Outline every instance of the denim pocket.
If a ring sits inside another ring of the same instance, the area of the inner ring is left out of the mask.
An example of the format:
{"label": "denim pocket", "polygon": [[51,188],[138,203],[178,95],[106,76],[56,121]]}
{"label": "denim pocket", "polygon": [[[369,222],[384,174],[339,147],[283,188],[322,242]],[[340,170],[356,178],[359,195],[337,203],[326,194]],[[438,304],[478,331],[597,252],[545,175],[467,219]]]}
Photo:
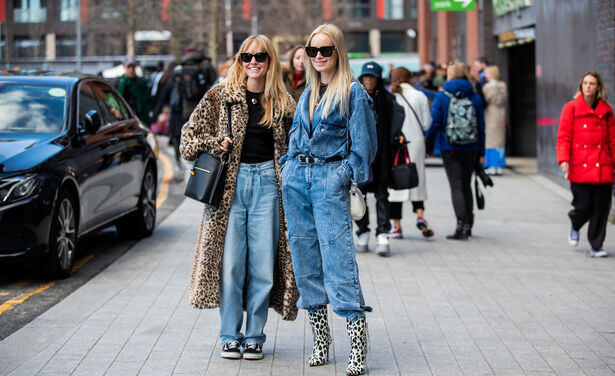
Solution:
{"label": "denim pocket", "polygon": [[311,143],[311,150],[315,156],[326,158],[338,154],[345,149],[346,139],[347,139],[345,122],[343,125],[338,123],[330,122],[321,122],[315,130],[314,128],[314,133],[310,141]]}
{"label": "denim pocket", "polygon": [[352,177],[352,175],[350,171],[349,172],[349,167],[342,161],[335,169],[336,172],[341,179],[342,181],[342,185],[349,183]]}
{"label": "denim pocket", "polygon": [[260,174],[265,180],[274,185],[277,185],[277,180],[275,170],[274,168],[267,168],[260,171]]}

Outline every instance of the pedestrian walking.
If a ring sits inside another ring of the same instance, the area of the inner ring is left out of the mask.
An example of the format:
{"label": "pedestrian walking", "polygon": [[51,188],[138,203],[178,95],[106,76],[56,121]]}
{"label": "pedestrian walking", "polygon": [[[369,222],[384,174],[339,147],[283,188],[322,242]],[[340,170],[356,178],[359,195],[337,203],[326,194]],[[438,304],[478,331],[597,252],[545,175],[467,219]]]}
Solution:
{"label": "pedestrian walking", "polygon": [[574,99],[565,105],[560,116],[556,148],[558,163],[570,182],[573,199],[572,203],[573,209],[568,213],[571,223],[568,239],[570,245],[577,246],[580,236],[580,230],[585,223],[589,222],[587,237],[591,246],[589,257],[606,257],[608,253],[602,248],[606,233],[606,227],[611,206],[615,153],[615,121],[612,109],[606,102],[607,95],[603,80],[597,72],[587,72],[582,77],[578,85],[578,91]]}
{"label": "pedestrian walking", "polygon": [[484,72],[487,83],[481,87],[485,101],[485,162],[483,166],[487,174],[492,175],[502,175],[502,170],[506,165],[505,159],[506,145],[506,105],[508,97],[507,88],[506,84],[500,80],[500,72],[497,66],[492,65],[485,68]]}
{"label": "pedestrian walking", "polygon": [[468,67],[463,63],[454,63],[447,68],[447,81],[443,86],[443,90],[436,95],[431,111],[432,123],[425,135],[432,144],[440,134],[439,142],[443,163],[451,191],[452,202],[457,220],[455,232],[447,236],[447,239],[460,240],[469,238],[474,223],[473,204],[471,185],[471,178],[477,159],[484,164],[485,138],[484,130],[485,128],[483,103],[474,91],[472,84],[468,78]]}
{"label": "pedestrian walking", "polygon": [[300,45],[296,45],[290,50],[289,57],[289,65],[287,69],[284,73],[284,82],[287,90],[297,102],[305,89],[306,85],[305,69],[304,64],[304,47]]}
{"label": "pedestrian walking", "polygon": [[123,65],[125,72],[120,78],[118,85],[118,92],[122,95],[141,121],[148,126],[151,124],[150,109],[150,93],[147,79],[136,76],[136,70],[137,62],[133,56],[126,56],[123,61]]}
{"label": "pedestrian walking", "polygon": [[309,37],[305,51],[310,60],[305,62],[308,86],[300,98],[289,137],[289,151],[283,159],[282,182],[289,239],[297,285],[301,296],[297,304],[299,308],[307,310],[314,338],[314,347],[308,363],[311,367],[327,363],[331,340],[326,305],[331,302],[333,311],[347,320],[347,330],[351,340],[351,352],[346,372],[348,376],[364,374],[367,349],[367,330],[365,313],[372,310],[364,301],[356,263],[349,204],[350,181],[360,183],[366,181],[377,149],[377,138],[370,98],[358,82],[353,82],[343,35],[339,28],[331,24],[324,24],[316,28]]}
{"label": "pedestrian walking", "polygon": [[[391,229],[389,210],[388,189],[390,182],[390,170],[393,164],[392,146],[394,138],[399,137],[404,119],[403,108],[395,101],[395,97],[385,89],[381,75],[383,67],[371,60],[363,65],[359,80],[373,101],[373,113],[375,121],[377,138],[377,151],[374,160],[370,166],[370,176],[367,182],[359,186],[364,195],[371,191],[374,195],[376,200],[377,225],[376,230],[377,241],[376,252],[379,256],[386,256],[390,254],[388,234]],[[365,252],[369,250],[370,229],[369,224],[369,209],[366,209],[365,216],[356,222],[358,228],[357,232],[356,251]]]}
{"label": "pedestrian walking", "polygon": [[[180,148],[183,158],[194,161],[201,152],[205,151],[221,158],[228,152],[227,172],[223,197],[218,209],[206,204],[198,238],[189,291],[190,304],[198,308],[220,308],[221,325],[220,330],[221,356],[225,358],[257,360],[263,358],[262,347],[267,337],[263,331],[268,317],[268,306],[272,307],[286,320],[294,320],[297,312],[296,303],[298,295],[295,285],[281,201],[280,159],[286,151],[288,133],[296,103],[284,88],[280,62],[271,41],[263,35],[249,36],[242,44],[226,80],[210,89],[200,102],[182,129]],[[245,335],[241,332],[244,307],[246,311]],[[230,119],[232,135],[225,133]]]}
{"label": "pedestrian walking", "polygon": [[401,190],[389,189],[390,217],[394,223],[391,233],[392,238],[403,238],[401,223],[403,202],[411,201],[413,212],[417,214],[416,225],[424,237],[429,238],[435,234],[424,217],[424,202],[427,198],[427,192],[425,170],[425,160],[426,150],[424,133],[430,126],[432,121],[428,99],[423,93],[412,86],[412,73],[405,68],[401,67],[393,70],[391,74],[391,92],[395,95],[397,102],[403,107],[405,114],[401,136],[396,143],[395,147],[406,147],[407,141],[411,161],[416,164],[420,184],[416,188]]}

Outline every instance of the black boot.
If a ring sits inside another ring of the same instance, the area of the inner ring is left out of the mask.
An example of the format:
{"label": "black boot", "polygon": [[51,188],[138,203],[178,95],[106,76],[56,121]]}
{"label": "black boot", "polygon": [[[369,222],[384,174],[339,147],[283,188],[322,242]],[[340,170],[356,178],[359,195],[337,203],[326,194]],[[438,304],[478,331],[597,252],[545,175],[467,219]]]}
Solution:
{"label": "black boot", "polygon": [[347,320],[347,330],[351,340],[351,352],[346,371],[346,375],[349,376],[363,375],[365,372],[365,363],[367,352],[367,325],[365,315],[358,320],[351,322]]}
{"label": "black boot", "polygon": [[472,235],[472,230],[474,222],[474,214],[470,214],[470,216],[468,218],[469,221],[468,222],[469,226],[468,235],[470,238]]}
{"label": "black boot", "polygon": [[469,222],[466,217],[460,217],[457,219],[457,223],[456,228],[454,233],[446,236],[447,239],[456,240],[463,240],[468,239],[469,235],[470,228],[468,222],[469,224]]}
{"label": "black boot", "polygon": [[313,333],[313,350],[308,362],[310,366],[318,366],[323,365],[328,361],[329,349],[332,341],[327,316],[327,308],[325,306],[320,308],[315,313],[308,313],[308,317]]}

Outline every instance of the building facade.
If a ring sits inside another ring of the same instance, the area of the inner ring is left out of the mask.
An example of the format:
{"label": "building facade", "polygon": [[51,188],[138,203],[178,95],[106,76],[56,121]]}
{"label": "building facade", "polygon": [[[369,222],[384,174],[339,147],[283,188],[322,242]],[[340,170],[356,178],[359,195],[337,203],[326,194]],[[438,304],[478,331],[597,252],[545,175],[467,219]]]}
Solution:
{"label": "building facade", "polygon": [[82,54],[87,61],[87,57],[120,56],[133,53],[140,56],[179,55],[190,43],[211,52],[209,33],[217,33],[215,52],[220,60],[232,54],[245,37],[255,32],[269,35],[281,50],[293,44],[302,43],[313,27],[324,22],[334,22],[343,30],[352,53],[358,56],[375,56],[388,53],[404,53],[416,51],[417,0],[313,0],[280,2],[264,0],[216,0],[217,13],[215,30],[211,28],[210,13],[213,0],[127,0],[81,0],[79,9],[77,0],[0,0],[0,61],[9,62],[71,60],[76,54],[76,21],[80,14],[82,35]]}

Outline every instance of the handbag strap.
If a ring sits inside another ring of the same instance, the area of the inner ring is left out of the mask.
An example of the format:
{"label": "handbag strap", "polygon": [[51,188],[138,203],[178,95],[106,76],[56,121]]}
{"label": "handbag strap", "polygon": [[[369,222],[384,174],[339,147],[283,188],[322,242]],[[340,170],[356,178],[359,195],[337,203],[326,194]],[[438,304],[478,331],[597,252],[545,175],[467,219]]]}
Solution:
{"label": "handbag strap", "polygon": [[400,147],[396,152],[393,166],[398,166],[399,164],[399,156],[403,149],[404,156],[404,160],[405,164],[410,164],[410,159],[408,151],[406,147]]}
{"label": "handbag strap", "polygon": [[232,134],[231,121],[232,115],[231,117],[232,107],[233,102],[226,102],[228,118],[227,127],[227,136],[232,139]]}
{"label": "handbag strap", "polygon": [[423,126],[417,114],[409,102],[405,97],[403,94],[399,94],[409,107],[417,120],[418,123],[421,129],[420,129],[422,133],[424,133],[423,128]]}

